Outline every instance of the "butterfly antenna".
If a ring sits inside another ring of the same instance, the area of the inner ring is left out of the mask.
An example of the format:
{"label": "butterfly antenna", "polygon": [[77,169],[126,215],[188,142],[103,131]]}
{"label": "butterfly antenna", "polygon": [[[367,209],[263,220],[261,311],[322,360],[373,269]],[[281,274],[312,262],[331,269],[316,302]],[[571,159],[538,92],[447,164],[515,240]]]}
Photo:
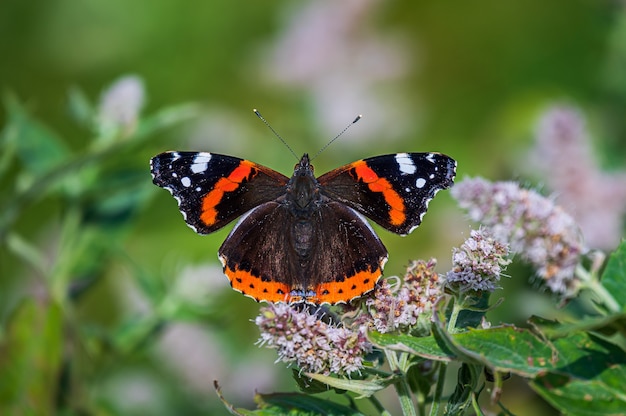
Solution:
{"label": "butterfly antenna", "polygon": [[362,117],[362,115],[359,115],[349,124],[338,134],[325,145],[310,159],[311,161],[316,158],[320,154],[336,140],[341,136],[354,124],[359,121]]}
{"label": "butterfly antenna", "polygon": [[269,123],[260,113],[257,109],[253,109],[253,111],[256,115],[273,133],[288,149],[296,159],[300,159],[298,157],[293,150],[287,143],[274,129]]}

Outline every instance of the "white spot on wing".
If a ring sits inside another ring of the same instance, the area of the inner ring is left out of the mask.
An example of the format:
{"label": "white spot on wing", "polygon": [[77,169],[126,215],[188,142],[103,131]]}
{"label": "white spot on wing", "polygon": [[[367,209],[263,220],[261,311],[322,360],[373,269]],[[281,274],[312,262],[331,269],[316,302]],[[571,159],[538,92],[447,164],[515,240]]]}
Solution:
{"label": "white spot on wing", "polygon": [[188,177],[183,177],[181,180],[181,184],[185,187],[190,187],[191,185],[191,179]]}
{"label": "white spot on wing", "polygon": [[413,161],[410,156],[406,153],[399,153],[395,155],[395,159],[399,166],[400,171],[405,174],[409,174],[410,175],[416,173],[416,167]]}
{"label": "white spot on wing", "polygon": [[419,188],[423,188],[425,186],[426,182],[427,181],[423,178],[418,178],[415,183],[416,187]]}
{"label": "white spot on wing", "polygon": [[426,160],[430,161],[431,163],[435,163],[434,156],[435,158],[435,154],[431,153],[430,153],[426,156]]}
{"label": "white spot on wing", "polygon": [[190,168],[193,173],[202,173],[206,171],[208,167],[208,163],[210,162],[211,158],[211,153],[198,153],[194,159],[192,164],[191,164]]}

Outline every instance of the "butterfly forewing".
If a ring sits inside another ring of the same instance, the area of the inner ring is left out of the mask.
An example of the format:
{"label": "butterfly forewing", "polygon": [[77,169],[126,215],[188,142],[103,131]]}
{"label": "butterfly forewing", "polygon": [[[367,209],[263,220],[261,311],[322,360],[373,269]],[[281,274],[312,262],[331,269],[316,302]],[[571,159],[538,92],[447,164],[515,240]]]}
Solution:
{"label": "butterfly forewing", "polygon": [[188,225],[200,234],[206,234],[217,230],[260,204],[276,199],[284,192],[284,187],[289,178],[273,170],[240,158],[204,152],[164,152],[151,159],[151,171],[154,184],[168,190],[178,202],[180,211]]}
{"label": "butterfly forewing", "polygon": [[420,224],[430,201],[438,191],[452,186],[456,170],[456,162],[448,156],[438,153],[400,153],[374,157],[358,161],[331,171],[318,178],[324,194],[330,198],[348,205],[390,231],[403,235],[411,232]]}

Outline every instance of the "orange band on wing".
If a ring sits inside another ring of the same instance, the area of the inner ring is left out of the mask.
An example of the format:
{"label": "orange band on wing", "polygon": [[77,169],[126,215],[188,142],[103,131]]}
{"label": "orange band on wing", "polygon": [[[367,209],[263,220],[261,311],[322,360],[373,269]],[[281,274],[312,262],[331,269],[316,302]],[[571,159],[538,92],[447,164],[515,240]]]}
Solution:
{"label": "orange band on wing", "polygon": [[383,273],[379,267],[372,271],[368,270],[359,272],[352,276],[346,278],[342,281],[329,282],[320,284],[311,290],[315,294],[298,296],[288,284],[275,281],[266,281],[246,270],[234,269],[225,266],[224,272],[230,281],[232,288],[255,300],[275,303],[280,302],[291,303],[306,302],[318,305],[325,303],[329,304],[346,303],[373,290],[379,278]]}
{"label": "orange band on wing", "polygon": [[401,225],[406,221],[405,206],[402,198],[393,188],[390,182],[386,178],[381,178],[363,161],[359,161],[352,164],[358,178],[368,185],[368,188],[373,192],[382,193],[385,200],[389,207],[389,215],[391,223],[396,226]]}
{"label": "orange band on wing", "polygon": [[346,278],[340,282],[330,282],[320,284],[314,288],[316,294],[315,298],[310,298],[306,300],[315,304],[327,303],[332,304],[348,302],[365,294],[373,290],[379,278],[382,274],[382,271],[379,267],[372,271],[368,270],[359,272],[352,276]]}
{"label": "orange band on wing", "polygon": [[208,226],[214,225],[217,220],[218,213],[215,207],[222,201],[225,192],[231,192],[237,190],[243,180],[248,179],[253,175],[253,163],[245,160],[240,162],[240,165],[235,169],[226,177],[220,178],[214,186],[212,190],[204,196],[202,203],[202,212],[199,219]]}
{"label": "orange band on wing", "polygon": [[225,268],[224,272],[230,280],[232,288],[258,301],[277,302],[289,302],[291,297],[290,294],[291,289],[287,284],[278,282],[264,281],[259,277],[254,275],[250,271]]}

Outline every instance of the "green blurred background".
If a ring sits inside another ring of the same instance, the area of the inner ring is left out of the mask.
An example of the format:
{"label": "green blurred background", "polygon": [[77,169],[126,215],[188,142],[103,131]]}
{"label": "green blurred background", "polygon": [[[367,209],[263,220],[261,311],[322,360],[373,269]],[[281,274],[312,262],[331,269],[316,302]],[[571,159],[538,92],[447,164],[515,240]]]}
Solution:
{"label": "green blurred background", "polygon": [[[163,150],[200,150],[237,155],[289,174],[296,160],[250,110],[257,107],[297,153],[315,153],[359,113],[365,117],[314,161],[317,174],[364,157],[401,151],[443,151],[459,160],[458,177],[479,175],[542,184],[525,170],[539,115],[552,105],[566,103],[582,110],[601,165],[610,170],[622,166],[626,150],[626,10],[623,2],[579,0],[454,1],[232,2],[227,1],[3,0],[0,4],[0,81],[6,109],[0,114],[3,131],[0,153],[0,207],[3,211],[0,257],[1,362],[8,368],[0,395],[10,410],[31,408],[35,415],[54,408],[90,414],[223,414],[213,388],[213,379],[219,380],[228,399],[251,408],[254,391],[295,390],[288,368],[274,363],[275,354],[253,346],[258,334],[252,320],[260,305],[230,290],[217,261],[216,252],[229,230],[201,238],[186,227],[170,194],[151,185],[148,160]],[[406,239],[380,231],[391,255],[385,274],[402,274],[408,259],[438,257],[442,273],[449,264],[451,246],[461,244],[470,227],[445,191],[437,197],[419,230]],[[142,79],[147,99],[136,131],[107,139],[96,124],[101,96],[111,83],[130,74]],[[523,387],[511,384],[507,405],[519,414],[550,412]],[[505,303],[493,320],[523,321],[535,305],[539,314],[551,301],[548,295],[517,310],[518,302]],[[505,294],[527,293],[527,282],[505,282]],[[49,178],[53,169],[60,171],[58,180]],[[381,398],[393,408],[394,398]]]}

